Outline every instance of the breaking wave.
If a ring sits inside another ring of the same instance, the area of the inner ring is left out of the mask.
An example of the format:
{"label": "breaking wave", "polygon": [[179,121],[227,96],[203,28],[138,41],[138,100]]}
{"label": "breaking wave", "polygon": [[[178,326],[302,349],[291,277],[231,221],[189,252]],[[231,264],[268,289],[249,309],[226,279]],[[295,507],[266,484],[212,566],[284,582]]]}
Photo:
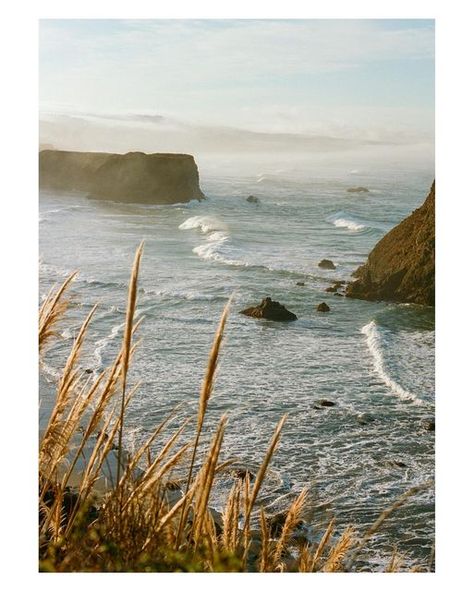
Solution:
{"label": "breaking wave", "polygon": [[376,322],[372,321],[360,329],[366,337],[369,350],[373,358],[373,364],[375,372],[390,390],[400,399],[410,401],[418,405],[424,404],[422,400],[412,393],[406,390],[399,384],[391,378],[387,371],[385,361],[383,356],[380,331],[379,332]]}

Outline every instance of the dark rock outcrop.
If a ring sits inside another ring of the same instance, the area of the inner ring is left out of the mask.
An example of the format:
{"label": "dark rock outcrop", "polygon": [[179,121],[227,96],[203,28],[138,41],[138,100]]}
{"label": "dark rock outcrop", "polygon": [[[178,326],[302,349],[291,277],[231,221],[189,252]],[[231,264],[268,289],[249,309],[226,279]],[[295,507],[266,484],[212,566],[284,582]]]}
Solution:
{"label": "dark rock outcrop", "polygon": [[330,308],[324,301],[317,306],[317,311],[320,312],[329,312],[330,310]]}
{"label": "dark rock outcrop", "polygon": [[327,399],[321,399],[318,401],[313,406],[313,408],[318,410],[319,409],[326,407],[332,407],[336,406],[336,403]]}
{"label": "dark rock outcrop", "polygon": [[194,199],[202,199],[204,196],[199,186],[199,175],[193,156],[184,154],[145,154],[141,152],[132,152],[125,154],[115,154],[95,152],[77,152],[50,150],[44,150],[39,153],[39,178],[40,188],[59,190],[84,192],[91,198],[133,203],[159,204],[185,202]]}
{"label": "dark rock outcrop", "polygon": [[346,296],[355,298],[371,300],[382,300],[421,304],[435,306],[435,183],[433,182],[430,192],[423,205],[384,236],[370,253],[366,264],[358,268],[353,275],[358,279],[347,287]]}
{"label": "dark rock outcrop", "polygon": [[326,259],[322,259],[318,264],[318,265],[320,268],[333,270],[336,268],[334,264],[331,260]]}
{"label": "dark rock outcrop", "polygon": [[258,306],[250,307],[239,312],[247,316],[261,319],[262,318],[277,321],[292,321],[297,320],[297,316],[288,310],[277,301],[273,301],[270,297],[265,297]]}
{"label": "dark rock outcrop", "polygon": [[370,190],[365,187],[353,187],[347,189],[347,192],[354,193],[365,193],[370,192],[368,191]]}

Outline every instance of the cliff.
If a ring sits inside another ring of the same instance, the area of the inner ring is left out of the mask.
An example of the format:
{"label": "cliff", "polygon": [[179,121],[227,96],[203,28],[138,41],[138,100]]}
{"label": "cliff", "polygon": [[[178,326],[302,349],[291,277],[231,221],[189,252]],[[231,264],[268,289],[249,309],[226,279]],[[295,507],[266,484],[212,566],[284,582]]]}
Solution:
{"label": "cliff", "polygon": [[346,292],[347,297],[371,300],[385,300],[435,306],[435,183],[433,182],[430,192],[422,206],[384,236],[369,254],[366,264],[358,268],[354,274],[357,280],[349,285]]}
{"label": "cliff", "polygon": [[39,155],[39,178],[40,188],[83,192],[92,198],[126,202],[146,203],[150,204],[187,202],[192,199],[202,199],[204,195],[200,189],[198,170],[193,156],[184,154],[145,154],[141,152],[132,152],[125,154],[117,154],[94,152],[80,152],[49,150],[42,150]]}

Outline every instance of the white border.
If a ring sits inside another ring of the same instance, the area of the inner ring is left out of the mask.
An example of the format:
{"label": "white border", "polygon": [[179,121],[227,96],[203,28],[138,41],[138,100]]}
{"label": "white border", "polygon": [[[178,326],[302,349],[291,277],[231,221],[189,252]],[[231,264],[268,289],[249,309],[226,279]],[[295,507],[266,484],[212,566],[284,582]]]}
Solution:
{"label": "white border", "polygon": [[98,584],[97,575],[39,575],[36,571],[36,496],[35,486],[37,414],[36,336],[38,243],[37,236],[37,18],[377,18],[436,18],[437,40],[436,90],[437,112],[437,515],[437,572],[433,575],[179,575],[108,575],[107,583],[122,588],[138,581],[141,587],[168,585],[172,588],[200,584],[210,589],[228,585],[271,585],[281,589],[289,584],[338,588],[352,587],[397,589],[401,585],[421,589],[439,583],[464,588],[463,582],[470,579],[471,525],[470,449],[472,425],[472,308],[469,301],[473,291],[470,238],[473,232],[472,123],[473,94],[471,87],[472,25],[467,2],[425,2],[413,0],[388,3],[373,0],[341,1],[337,3],[281,2],[267,3],[243,0],[230,7],[221,1],[175,1],[165,6],[138,0],[121,4],[84,0],[76,4],[44,0],[36,3],[10,3],[2,9],[1,36],[3,61],[2,108],[4,127],[2,135],[2,259],[3,361],[2,439],[4,459],[1,512],[2,579],[10,586],[30,583],[39,589],[56,587],[81,588],[85,584]]}

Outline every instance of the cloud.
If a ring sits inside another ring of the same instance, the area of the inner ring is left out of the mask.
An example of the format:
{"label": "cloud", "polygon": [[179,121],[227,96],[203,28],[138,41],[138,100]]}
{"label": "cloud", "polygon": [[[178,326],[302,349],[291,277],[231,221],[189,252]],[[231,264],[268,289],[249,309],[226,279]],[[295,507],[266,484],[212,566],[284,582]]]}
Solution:
{"label": "cloud", "polygon": [[[434,46],[434,24],[429,21],[418,22],[363,20],[240,20],[213,21],[175,20],[77,21],[42,21],[40,29],[40,104],[45,107],[61,103],[73,109],[105,112],[159,112],[201,123],[249,127],[261,131],[313,131],[329,120],[348,124],[356,118],[374,125],[396,125],[408,119],[416,126],[424,119],[424,133],[429,130],[431,114],[423,115],[423,108],[433,109],[431,81],[418,91],[422,78],[418,74],[419,63],[429,73],[433,68]],[[397,108],[397,96],[377,96],[386,84],[387,71],[398,67],[400,72],[390,78],[399,93],[403,92],[404,112]],[[406,116],[416,110],[422,117]]]}

